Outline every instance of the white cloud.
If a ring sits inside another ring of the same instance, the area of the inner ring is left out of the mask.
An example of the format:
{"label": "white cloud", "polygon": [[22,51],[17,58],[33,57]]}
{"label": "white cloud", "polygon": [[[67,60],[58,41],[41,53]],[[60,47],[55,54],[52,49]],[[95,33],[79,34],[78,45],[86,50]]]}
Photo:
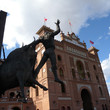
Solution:
{"label": "white cloud", "polygon": [[104,74],[107,84],[109,91],[110,94],[110,55],[109,53],[109,57],[101,62],[101,64]]}
{"label": "white cloud", "polygon": [[109,93],[110,96],[110,82],[107,82],[107,86]]}
{"label": "white cloud", "polygon": [[46,24],[53,29],[55,29],[55,27],[54,23],[58,17],[59,20],[60,18],[61,24],[61,29],[66,33],[71,30],[68,24],[68,20],[69,18],[72,24],[72,31],[73,31],[77,34],[82,27],[87,27],[89,24],[87,22],[88,19],[93,19],[102,17],[106,17],[109,13],[110,9],[110,1],[108,0],[65,0],[67,1],[61,0],[55,0],[57,1],[51,0],[18,0],[1,0],[0,3],[0,8],[10,13],[10,16],[7,17],[7,21],[6,26],[4,38],[4,43],[8,45],[8,48],[14,47],[16,43],[22,44],[23,41],[25,45],[33,40],[33,34],[34,36],[36,32],[43,24],[43,20],[45,16],[48,19]]}
{"label": "white cloud", "polygon": [[108,35],[110,35],[110,32],[108,32]]}
{"label": "white cloud", "polygon": [[109,30],[107,34],[110,35],[110,25],[108,28]]}
{"label": "white cloud", "polygon": [[110,55],[109,53],[109,58],[106,59],[101,62],[102,68],[107,78],[110,78]]}
{"label": "white cloud", "polygon": [[104,37],[102,36],[101,36],[97,39],[100,40]]}

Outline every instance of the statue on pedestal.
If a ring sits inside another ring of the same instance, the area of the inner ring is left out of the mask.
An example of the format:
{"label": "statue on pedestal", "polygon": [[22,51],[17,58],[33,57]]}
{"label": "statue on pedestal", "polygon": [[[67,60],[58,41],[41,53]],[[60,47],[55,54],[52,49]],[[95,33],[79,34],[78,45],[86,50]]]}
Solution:
{"label": "statue on pedestal", "polygon": [[[48,90],[45,86],[41,85],[37,80],[36,82],[36,78],[40,70],[47,60],[49,57],[52,65],[52,71],[54,75],[55,79],[55,81],[63,85],[63,82],[59,79],[57,75],[56,58],[54,50],[55,48],[54,40],[54,36],[58,34],[60,31],[60,25],[59,27],[60,22],[58,19],[56,23],[57,29],[55,32],[46,32],[44,36],[40,36],[38,40],[34,41],[30,44],[17,49],[16,49],[9,54],[7,58],[0,67],[0,96],[2,93],[3,95],[5,91],[10,89],[13,88],[20,86],[21,91],[23,100],[23,102],[26,102],[24,91],[24,87],[29,87],[31,86],[35,88],[36,86],[34,85],[37,85],[44,90]],[[46,50],[37,68],[34,70],[35,63],[36,61],[37,53],[35,52],[35,48],[38,43],[42,43],[44,46]]]}

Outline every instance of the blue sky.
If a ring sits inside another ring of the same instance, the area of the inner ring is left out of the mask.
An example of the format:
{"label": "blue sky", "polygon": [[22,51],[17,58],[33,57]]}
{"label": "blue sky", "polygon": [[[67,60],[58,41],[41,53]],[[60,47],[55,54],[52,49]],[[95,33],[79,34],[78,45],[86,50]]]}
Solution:
{"label": "blue sky", "polygon": [[91,40],[95,43],[94,44],[93,46],[97,48],[98,50],[99,48],[98,56],[99,54],[99,57],[102,67],[104,74],[107,84],[109,91],[110,94],[110,47],[109,49],[110,45],[110,26],[109,28],[110,24],[110,15],[107,15],[109,16],[103,18],[97,19],[90,19],[87,21],[89,25],[90,26],[81,29],[79,33],[79,35],[80,39],[85,41],[87,45],[87,47],[88,49],[91,45],[89,41],[90,40]]}
{"label": "blue sky", "polygon": [[4,40],[3,42],[5,46],[5,50],[7,55],[10,54],[8,53],[17,47],[18,47],[22,45],[22,43],[27,44],[33,41],[33,36],[35,36],[37,40],[38,36],[34,34],[36,33],[39,28],[44,24],[44,17],[47,18],[46,26],[53,28],[51,29],[55,29],[55,25],[54,22],[58,19],[60,19],[61,23],[61,28],[64,33],[67,34],[67,32],[71,32],[68,22],[68,20],[70,20],[72,25],[72,31],[78,35],[81,40],[81,41],[85,40],[88,49],[90,46],[89,40],[93,40],[94,44],[93,46],[100,50],[98,53],[99,55],[100,61],[104,72],[105,78],[110,92],[110,48],[109,50],[110,44],[110,1],[108,0],[66,0],[68,1],[60,0],[55,0],[57,1],[51,0],[4,0],[0,0],[0,10],[4,10],[10,14],[7,18],[4,36]]}
{"label": "blue sky", "polygon": [[110,49],[108,48],[110,45],[110,33],[109,35],[110,31],[109,27],[110,25],[110,15],[107,15],[109,16],[103,18],[97,19],[90,19],[87,21],[89,25],[90,26],[81,29],[79,33],[79,35],[82,41],[83,39],[87,44],[88,49],[90,46],[89,40],[92,40],[94,43],[93,47],[94,45],[98,50],[99,48],[99,50],[98,54],[99,52],[100,61],[102,61],[107,58],[108,58],[110,51]]}

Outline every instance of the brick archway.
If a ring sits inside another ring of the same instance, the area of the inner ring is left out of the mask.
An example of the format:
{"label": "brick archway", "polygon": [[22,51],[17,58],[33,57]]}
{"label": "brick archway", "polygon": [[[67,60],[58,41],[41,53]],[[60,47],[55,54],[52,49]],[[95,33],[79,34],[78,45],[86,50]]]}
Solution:
{"label": "brick archway", "polygon": [[87,89],[82,89],[81,93],[81,97],[83,102],[83,109],[86,110],[94,110],[93,107],[92,103],[91,96]]}

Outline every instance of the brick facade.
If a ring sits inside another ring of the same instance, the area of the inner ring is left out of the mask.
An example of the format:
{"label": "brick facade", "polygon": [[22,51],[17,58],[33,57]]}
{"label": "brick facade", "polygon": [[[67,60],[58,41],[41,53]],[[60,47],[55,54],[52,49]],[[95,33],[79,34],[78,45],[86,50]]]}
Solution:
{"label": "brick facade", "polygon": [[[36,89],[30,88],[25,88],[25,93],[27,94],[28,102],[27,104],[23,104],[16,99],[16,94],[15,92],[14,97],[10,98],[10,91],[18,91],[16,90],[20,88],[10,90],[5,93],[5,95],[0,98],[0,105],[1,109],[0,110],[10,110],[14,107],[18,107],[21,110],[109,110],[110,108],[110,101],[108,92],[104,76],[98,55],[98,51],[95,47],[91,47],[87,50],[85,42],[82,43],[78,37],[73,33],[65,35],[62,31],[60,35],[61,37],[61,41],[59,41],[55,40],[55,49],[57,64],[57,70],[59,78],[63,81],[65,85],[65,89],[61,87],[58,83],[54,82],[54,77],[51,68],[51,64],[49,58],[46,63],[40,71],[38,76],[37,79],[38,81],[49,89],[48,91],[43,91],[41,88],[37,87]],[[35,68],[36,68],[40,61],[42,57],[45,50],[44,46],[42,44],[38,44],[36,47],[37,57],[37,61]],[[46,31],[54,31],[49,28],[45,26],[42,26],[37,33],[37,34],[42,35]],[[2,108],[4,107],[5,109]]]}

